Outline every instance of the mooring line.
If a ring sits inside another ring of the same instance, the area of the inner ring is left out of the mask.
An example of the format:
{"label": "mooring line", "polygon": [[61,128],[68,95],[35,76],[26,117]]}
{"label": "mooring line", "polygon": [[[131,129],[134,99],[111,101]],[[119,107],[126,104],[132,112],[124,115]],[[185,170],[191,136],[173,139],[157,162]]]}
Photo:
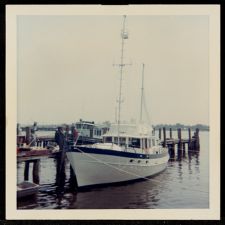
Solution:
{"label": "mooring line", "polygon": [[[164,184],[164,183],[154,178],[148,179],[150,178],[140,176],[140,175],[130,172],[127,171],[113,166],[103,161],[98,159],[90,154],[85,152],[80,149],[76,147],[77,150],[82,153],[86,155],[90,158],[94,159],[96,161],[101,163],[105,165],[113,168],[117,170],[134,176],[148,181],[152,181]],[[193,189],[195,190],[191,189],[191,191],[197,191],[201,192],[206,193],[208,194],[209,192],[201,190]],[[181,188],[188,190],[189,190],[189,188],[183,187]]]}
{"label": "mooring line", "polygon": [[124,172],[130,175],[137,176],[135,177],[141,178],[147,180],[151,181],[149,180],[152,180],[146,177],[143,177],[137,174],[130,172],[124,170],[111,165],[101,160],[100,160],[88,153],[86,153],[78,148],[76,147],[77,150],[91,158],[95,160],[96,161],[97,161],[105,165],[113,168],[119,171]]}

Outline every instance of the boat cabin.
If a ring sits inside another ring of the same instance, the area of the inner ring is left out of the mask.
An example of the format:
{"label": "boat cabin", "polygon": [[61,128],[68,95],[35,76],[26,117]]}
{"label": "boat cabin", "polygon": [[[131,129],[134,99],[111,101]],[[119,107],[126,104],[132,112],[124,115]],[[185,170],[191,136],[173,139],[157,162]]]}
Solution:
{"label": "boat cabin", "polygon": [[[134,125],[120,125],[120,129],[119,142],[120,146],[125,146],[126,148],[131,147],[129,148],[147,149],[151,148],[159,144],[158,139],[154,136],[149,135],[152,133],[150,128],[143,127]],[[116,125],[111,125],[110,130],[107,134],[103,135],[103,143],[109,143],[118,144],[118,129]]]}
{"label": "boat cabin", "polygon": [[[134,148],[147,149],[156,146],[158,143],[158,139],[157,141],[155,137],[150,138],[148,137],[130,137],[126,136],[122,137],[120,135],[120,142],[119,142],[121,146],[129,147]],[[103,143],[109,143],[118,144],[118,137],[116,136],[104,136],[103,139]]]}
{"label": "boat cabin", "polygon": [[107,132],[109,128],[107,126],[98,124],[95,124],[94,121],[90,122],[91,121],[86,121],[80,120],[79,122],[75,123],[75,127],[78,132],[79,132],[81,136],[85,137],[94,138],[102,138],[102,135],[106,133]]}

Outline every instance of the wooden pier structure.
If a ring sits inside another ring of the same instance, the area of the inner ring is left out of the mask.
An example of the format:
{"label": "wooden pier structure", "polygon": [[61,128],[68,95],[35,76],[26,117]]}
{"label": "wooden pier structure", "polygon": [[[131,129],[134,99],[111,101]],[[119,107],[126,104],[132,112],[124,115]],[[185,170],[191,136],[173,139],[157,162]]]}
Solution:
{"label": "wooden pier structure", "polygon": [[[198,127],[195,131],[193,137],[191,134],[191,130],[189,127],[188,132],[188,138],[182,138],[182,132],[181,128],[178,128],[177,131],[177,138],[173,138],[172,134],[172,130],[170,127],[169,132],[169,136],[167,139],[166,134],[166,129],[164,126],[163,128],[159,128],[158,133],[161,143],[164,147],[168,147],[169,155],[170,153],[170,158],[174,158],[175,154],[175,149],[176,145],[177,147],[178,154],[183,151],[184,153],[186,150],[186,146],[188,151],[196,151],[196,152],[200,151],[199,128],[198,130]],[[162,135],[162,130],[163,132],[163,138]]]}

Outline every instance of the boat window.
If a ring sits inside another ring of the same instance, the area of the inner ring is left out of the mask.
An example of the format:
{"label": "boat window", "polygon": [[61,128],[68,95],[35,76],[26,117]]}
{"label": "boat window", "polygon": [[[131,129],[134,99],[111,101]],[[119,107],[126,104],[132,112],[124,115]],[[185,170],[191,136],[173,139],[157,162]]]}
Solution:
{"label": "boat window", "polygon": [[105,137],[105,142],[108,143],[112,143],[112,137]]}
{"label": "boat window", "polygon": [[114,143],[117,144],[118,144],[118,137],[114,137]]}
{"label": "boat window", "polygon": [[86,125],[86,127],[87,129],[91,129],[91,126],[90,125]]}
{"label": "boat window", "polygon": [[144,139],[145,145],[144,145],[146,149],[148,148],[147,143],[147,139]]}
{"label": "boat window", "polygon": [[[131,147],[140,148],[140,139],[138,138],[132,138],[131,141],[131,143],[129,143],[130,148]],[[130,141],[129,140],[129,142],[130,142]]]}
{"label": "boat window", "polygon": [[81,124],[76,124],[76,128],[79,129],[81,129]]}
{"label": "boat window", "polygon": [[126,144],[126,138],[122,137],[120,137],[120,145],[125,146]]}

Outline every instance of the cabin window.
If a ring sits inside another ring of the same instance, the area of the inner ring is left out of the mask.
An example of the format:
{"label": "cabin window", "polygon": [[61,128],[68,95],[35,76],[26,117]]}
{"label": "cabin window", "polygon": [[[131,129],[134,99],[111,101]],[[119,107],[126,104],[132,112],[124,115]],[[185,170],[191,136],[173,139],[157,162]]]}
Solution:
{"label": "cabin window", "polygon": [[91,125],[86,125],[86,129],[93,129],[93,126]]}
{"label": "cabin window", "polygon": [[145,139],[144,140],[144,146],[146,150],[148,147],[147,141],[149,140]]}
{"label": "cabin window", "polygon": [[120,137],[120,145],[125,146],[126,144],[126,138],[122,137]]}
{"label": "cabin window", "polygon": [[130,147],[140,148],[140,139],[136,138],[132,138],[131,140]]}
{"label": "cabin window", "polygon": [[105,137],[105,142],[108,143],[112,143],[112,137]]}
{"label": "cabin window", "polygon": [[77,129],[81,129],[81,124],[77,124],[76,127]]}

